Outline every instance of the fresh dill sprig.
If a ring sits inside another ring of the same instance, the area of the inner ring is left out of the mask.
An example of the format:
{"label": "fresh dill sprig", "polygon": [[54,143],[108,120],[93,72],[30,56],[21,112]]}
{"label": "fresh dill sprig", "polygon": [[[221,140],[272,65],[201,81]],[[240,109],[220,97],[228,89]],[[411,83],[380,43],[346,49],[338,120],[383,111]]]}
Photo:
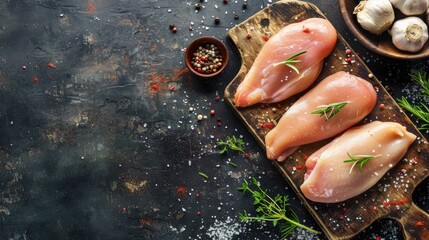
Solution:
{"label": "fresh dill sprig", "polygon": [[[418,129],[421,130],[429,130],[429,107],[423,102],[416,104],[412,104],[403,96],[402,98],[396,99],[399,105],[404,109],[408,111],[412,114],[418,119],[424,122]],[[425,98],[429,98],[429,80],[425,72],[419,70],[409,75],[412,78],[410,79],[416,82],[421,86],[421,94],[418,96]]]}
{"label": "fresh dill sprig", "polygon": [[326,120],[328,120],[333,117],[338,113],[350,102],[346,101],[343,101],[345,102],[339,102],[333,103],[326,105],[322,105],[318,106],[319,109],[312,111],[311,114],[319,114],[321,118],[322,117],[325,117]]}
{"label": "fresh dill sprig", "polygon": [[301,60],[296,59],[297,57],[306,53],[308,52],[306,51],[302,51],[295,54],[283,61],[272,64],[274,65],[272,66],[285,65],[289,67],[294,70],[298,75],[299,73],[299,71],[295,65],[296,64],[301,62]]}
{"label": "fresh dill sprig", "polygon": [[234,136],[230,137],[231,136],[227,136],[227,140],[225,141],[219,140],[217,143],[218,146],[223,147],[219,150],[219,154],[222,154],[228,151],[228,149],[241,152],[242,153],[244,153],[244,148],[243,150],[244,142],[242,139],[238,139]]}
{"label": "fresh dill sprig", "polygon": [[[253,204],[256,209],[258,216],[251,216],[245,211],[239,214],[239,219],[244,222],[253,221],[261,221],[272,222],[273,226],[279,226],[282,236],[281,240],[287,239],[287,238],[295,228],[300,227],[314,233],[319,234],[320,232],[315,230],[300,223],[298,217],[294,211],[288,208],[289,204],[289,199],[287,195],[282,195],[278,194],[273,198],[267,194],[267,190],[263,190],[260,185],[256,178],[252,178],[252,187],[245,179],[242,184],[242,185],[238,190],[244,193],[248,192],[252,195],[253,199]],[[289,216],[286,216],[287,212]]]}
{"label": "fresh dill sprig", "polygon": [[348,153],[347,154],[350,159],[344,160],[344,163],[349,163],[353,162],[349,172],[351,174],[353,169],[356,165],[360,165],[359,166],[360,171],[362,171],[365,164],[376,157],[377,156],[369,155],[353,155],[353,156]]}

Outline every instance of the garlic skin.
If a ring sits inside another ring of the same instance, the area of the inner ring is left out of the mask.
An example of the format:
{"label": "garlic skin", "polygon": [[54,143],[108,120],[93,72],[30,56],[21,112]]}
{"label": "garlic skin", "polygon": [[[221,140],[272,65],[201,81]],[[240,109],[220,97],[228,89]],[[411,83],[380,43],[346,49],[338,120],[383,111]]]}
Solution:
{"label": "garlic skin", "polygon": [[426,12],[426,23],[429,24],[429,7]]}
{"label": "garlic skin", "polygon": [[391,29],[392,41],[395,46],[399,49],[404,51],[413,52],[417,52],[422,49],[422,48],[428,39],[428,29],[426,24],[420,18],[416,17],[408,17],[400,20],[398,20],[394,23]]}
{"label": "garlic skin", "polygon": [[368,0],[366,1],[361,1],[355,8],[353,13],[356,14],[358,23],[362,26],[361,27],[370,32],[378,35],[382,33],[388,29],[392,24],[394,22],[395,16],[393,7],[389,0]]}
{"label": "garlic skin", "polygon": [[429,0],[390,0],[391,4],[396,8],[398,9],[404,14],[408,16],[417,15],[424,13],[429,7]]}

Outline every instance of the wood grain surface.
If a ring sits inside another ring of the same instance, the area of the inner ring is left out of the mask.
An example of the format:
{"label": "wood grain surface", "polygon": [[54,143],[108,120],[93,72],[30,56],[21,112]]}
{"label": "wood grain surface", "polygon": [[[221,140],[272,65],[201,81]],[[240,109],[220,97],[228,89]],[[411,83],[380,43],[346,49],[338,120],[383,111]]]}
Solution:
{"label": "wood grain surface", "polygon": [[[419,137],[412,145],[404,158],[395,166],[376,184],[369,190],[358,196],[343,202],[332,204],[324,204],[312,202],[304,197],[299,188],[303,181],[305,170],[305,157],[310,155],[330,140],[302,146],[289,158],[282,163],[275,162],[276,166],[319,224],[329,239],[350,239],[378,219],[385,217],[395,219],[402,225],[405,239],[429,239],[429,215],[414,204],[412,198],[412,193],[416,186],[428,176],[429,159],[429,148],[426,140],[402,111],[378,80],[350,47],[339,34],[335,49],[325,60],[324,68],[316,83],[331,74],[341,70],[349,72],[371,82],[378,91],[378,101],[374,109],[360,124],[374,120],[387,121],[394,121],[406,126],[407,130],[415,134]],[[301,1],[292,1],[286,0],[277,2],[259,12],[242,23],[229,30],[227,35],[235,45],[241,57],[242,65],[237,75],[225,89],[225,97],[227,102],[261,145],[265,148],[264,139],[269,129],[263,126],[267,122],[276,123],[288,107],[300,97],[303,93],[281,102],[268,105],[257,105],[244,108],[236,108],[233,103],[233,99],[237,86],[243,79],[266,40],[288,24],[312,17],[325,18],[318,8],[312,4]],[[346,49],[351,49],[353,62],[349,63],[345,62],[346,54]],[[384,108],[379,108],[380,104],[384,104]],[[253,37],[246,37],[249,32]]]}

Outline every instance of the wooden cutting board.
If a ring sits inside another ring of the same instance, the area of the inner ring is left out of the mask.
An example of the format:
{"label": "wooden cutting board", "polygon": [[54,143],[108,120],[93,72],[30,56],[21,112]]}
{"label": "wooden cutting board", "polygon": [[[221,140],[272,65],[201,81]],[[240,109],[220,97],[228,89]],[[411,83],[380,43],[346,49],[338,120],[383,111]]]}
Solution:
{"label": "wooden cutting board", "polygon": [[[305,198],[299,188],[303,181],[305,170],[305,158],[329,141],[329,140],[303,146],[283,163],[275,163],[276,166],[330,239],[350,239],[378,219],[386,217],[396,219],[402,227],[405,239],[429,239],[429,215],[414,204],[412,198],[412,193],[416,186],[428,176],[429,160],[429,150],[428,143],[380,83],[363,62],[340,35],[338,39],[335,49],[325,60],[325,66],[316,83],[327,76],[341,70],[347,71],[371,82],[378,91],[378,101],[375,108],[362,123],[374,120],[398,122],[406,126],[407,130],[417,135],[418,139],[412,145],[404,158],[394,167],[373,187],[361,195],[340,203],[330,204],[315,203]],[[288,24],[312,17],[326,18],[316,6],[306,2],[285,0],[277,2],[259,12],[242,23],[229,30],[228,36],[236,46],[241,56],[242,65],[239,72],[226,88],[225,95],[227,102],[261,145],[265,148],[264,138],[269,130],[267,122],[275,124],[285,111],[301,94],[277,104],[263,105],[258,104],[254,106],[243,108],[236,108],[233,103],[233,99],[237,86],[244,78],[261,48],[269,37],[273,35]],[[345,62],[347,48],[352,50],[352,63]],[[251,39],[246,35],[251,33]],[[384,108],[378,107],[384,103]]]}

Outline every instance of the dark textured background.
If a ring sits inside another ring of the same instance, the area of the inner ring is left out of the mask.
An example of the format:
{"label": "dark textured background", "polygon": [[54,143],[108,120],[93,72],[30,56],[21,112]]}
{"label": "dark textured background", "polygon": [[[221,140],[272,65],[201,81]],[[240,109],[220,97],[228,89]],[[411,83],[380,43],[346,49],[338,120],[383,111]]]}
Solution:
{"label": "dark textured background", "polygon": [[[264,152],[222,100],[224,88],[237,72],[240,65],[238,54],[226,37],[226,31],[271,3],[266,0],[247,0],[247,10],[242,10],[243,0],[231,1],[226,5],[220,0],[207,0],[200,11],[195,12],[194,1],[170,0],[11,0],[0,2],[0,239],[222,239],[210,235],[216,229],[235,229],[234,239],[273,239],[278,233],[273,227],[239,223],[236,215],[244,209],[251,210],[251,198],[236,191],[246,177],[256,177],[273,193],[290,194],[292,207],[306,224],[318,228],[316,223],[289,188],[281,175],[265,157]],[[408,73],[416,68],[427,70],[428,60],[410,61],[392,60],[372,53],[360,45],[345,26],[336,1],[310,1],[319,7],[395,98],[404,95],[415,94],[416,88],[409,80]],[[214,35],[227,43],[231,58],[225,71],[215,79],[201,80],[184,71],[183,50],[189,42],[201,35]],[[387,239],[402,239],[400,229],[389,220],[381,220],[356,237],[356,239],[374,239],[378,236]],[[216,141],[232,135],[243,138],[249,158],[237,153],[218,155]],[[429,211],[427,179],[416,191],[414,199],[419,206]],[[173,34],[169,29],[169,23],[175,24],[178,31]],[[197,172],[205,172],[210,178],[204,181]],[[299,231],[294,233],[293,238],[307,237]],[[197,114],[208,116],[202,121],[197,121]],[[213,19],[218,16],[222,22],[216,26]],[[237,168],[227,164],[228,159],[236,164]],[[210,115],[211,108],[216,111],[215,117]]]}

